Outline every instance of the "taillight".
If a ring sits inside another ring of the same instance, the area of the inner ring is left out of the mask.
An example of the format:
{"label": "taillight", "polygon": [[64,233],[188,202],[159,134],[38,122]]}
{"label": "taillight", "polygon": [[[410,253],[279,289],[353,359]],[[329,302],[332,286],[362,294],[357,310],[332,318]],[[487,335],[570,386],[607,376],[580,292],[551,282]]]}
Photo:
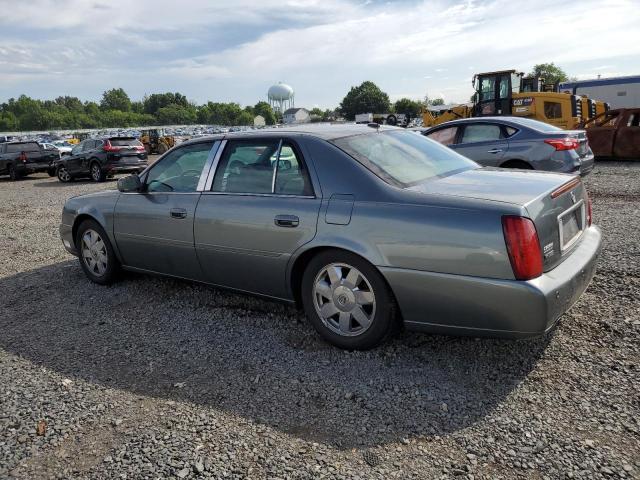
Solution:
{"label": "taillight", "polygon": [[544,140],[544,142],[554,147],[556,151],[573,150],[578,148],[579,144],[578,140],[574,138],[570,137],[566,137],[561,139],[548,139]]}
{"label": "taillight", "polygon": [[532,220],[528,218],[517,216],[502,216],[503,233],[512,268],[514,275],[517,280],[527,280],[535,278],[541,275],[543,271],[543,259],[537,232],[534,224]]}
{"label": "taillight", "polygon": [[27,156],[25,152],[22,152],[19,157],[19,160],[24,163],[28,162],[27,161]]}

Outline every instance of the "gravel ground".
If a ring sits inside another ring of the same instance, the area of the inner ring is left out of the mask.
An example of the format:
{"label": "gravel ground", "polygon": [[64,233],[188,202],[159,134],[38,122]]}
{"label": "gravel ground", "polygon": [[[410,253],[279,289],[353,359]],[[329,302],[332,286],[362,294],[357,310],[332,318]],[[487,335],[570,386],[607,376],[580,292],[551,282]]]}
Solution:
{"label": "gravel ground", "polygon": [[289,307],[184,282],[133,274],[109,288],[87,282],[76,260],[65,252],[56,234],[63,202],[71,195],[114,187],[114,182],[62,184],[45,176],[33,176],[16,183],[0,181],[0,478],[362,478],[466,478],[473,479],[640,478],[640,244],[640,163],[600,163],[587,181],[593,199],[595,221],[602,226],[606,243],[595,279],[583,297],[550,336],[533,340],[511,341],[422,335],[406,332],[381,348],[368,352],[349,353],[332,348],[318,339],[299,312]]}

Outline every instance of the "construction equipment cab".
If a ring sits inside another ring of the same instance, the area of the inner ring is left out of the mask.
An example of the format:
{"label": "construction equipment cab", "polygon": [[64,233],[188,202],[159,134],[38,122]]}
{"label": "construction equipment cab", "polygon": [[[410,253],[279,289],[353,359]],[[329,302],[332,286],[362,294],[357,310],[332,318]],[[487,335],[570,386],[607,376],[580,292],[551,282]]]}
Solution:
{"label": "construction equipment cab", "polygon": [[496,71],[474,75],[473,81],[476,92],[474,100],[473,116],[504,115],[510,115],[531,118],[551,124],[564,129],[575,129],[583,119],[582,112],[582,103],[580,97],[575,95],[557,92],[557,86],[553,84],[545,84],[544,79],[540,77],[524,77],[524,74],[515,70]]}

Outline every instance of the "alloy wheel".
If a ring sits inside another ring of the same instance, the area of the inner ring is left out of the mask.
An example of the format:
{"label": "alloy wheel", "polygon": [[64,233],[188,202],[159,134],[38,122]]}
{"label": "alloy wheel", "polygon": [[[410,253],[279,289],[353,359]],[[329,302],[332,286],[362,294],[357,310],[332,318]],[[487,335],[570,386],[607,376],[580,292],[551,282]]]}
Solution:
{"label": "alloy wheel", "polygon": [[108,255],[106,246],[99,233],[92,229],[88,229],[83,233],[81,244],[82,258],[85,264],[91,273],[99,277],[104,275],[108,266]]}
{"label": "alloy wheel", "polygon": [[343,336],[356,336],[365,332],[371,325],[375,317],[376,309],[375,295],[370,283],[364,275],[357,269],[350,265],[342,263],[333,263],[323,268],[315,278],[313,286],[313,300],[315,309],[324,325],[332,331]]}
{"label": "alloy wheel", "polygon": [[70,180],[70,175],[66,168],[62,166],[61,165],[58,169],[57,175],[60,181],[65,182],[71,181]]}
{"label": "alloy wheel", "polygon": [[97,182],[100,181],[101,177],[101,171],[99,165],[96,163],[94,163],[91,168],[91,175],[93,180]]}

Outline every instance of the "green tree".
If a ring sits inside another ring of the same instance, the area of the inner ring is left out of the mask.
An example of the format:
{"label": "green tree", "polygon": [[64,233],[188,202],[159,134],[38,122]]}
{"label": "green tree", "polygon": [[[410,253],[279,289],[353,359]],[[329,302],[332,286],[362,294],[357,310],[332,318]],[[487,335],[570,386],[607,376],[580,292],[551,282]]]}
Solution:
{"label": "green tree", "polygon": [[162,107],[157,111],[156,118],[158,123],[162,125],[181,125],[192,124],[197,121],[197,114],[195,109],[176,104],[169,104],[168,106]]}
{"label": "green tree", "polygon": [[564,70],[560,67],[551,62],[552,63],[544,63],[535,65],[530,73],[531,76],[539,76],[544,78],[546,84],[553,84],[559,82],[563,82],[569,80],[568,76]]}
{"label": "green tree", "polygon": [[422,103],[419,101],[412,100],[408,98],[401,98],[395,102],[394,107],[395,112],[401,114],[409,115],[413,117],[417,116],[421,111],[422,107]]}
{"label": "green tree", "polygon": [[445,103],[443,98],[436,98],[428,101],[428,104],[433,106],[437,106],[444,105]]}
{"label": "green tree", "polygon": [[131,101],[129,97],[122,88],[114,88],[104,92],[100,104],[101,109],[106,110],[116,110],[124,112],[127,112],[131,110]]}
{"label": "green tree", "polygon": [[352,87],[340,104],[340,110],[343,116],[349,120],[353,120],[356,114],[365,113],[382,113],[390,111],[390,103],[388,95],[384,92],[374,83],[370,81],[366,81],[356,87]]}
{"label": "green tree", "polygon": [[185,108],[190,106],[187,97],[177,92],[174,93],[170,92],[153,94],[149,96],[145,96],[142,102],[144,106],[144,113],[155,115],[162,108],[171,105],[177,105]]}
{"label": "green tree", "polygon": [[14,113],[10,112],[11,111],[7,111],[0,114],[0,131],[9,132],[16,131],[19,125],[18,120]]}
{"label": "green tree", "polygon": [[272,108],[268,103],[263,101],[259,101],[253,108],[253,111],[256,116],[261,115],[265,120],[266,125],[274,125],[276,122],[276,117]]}

